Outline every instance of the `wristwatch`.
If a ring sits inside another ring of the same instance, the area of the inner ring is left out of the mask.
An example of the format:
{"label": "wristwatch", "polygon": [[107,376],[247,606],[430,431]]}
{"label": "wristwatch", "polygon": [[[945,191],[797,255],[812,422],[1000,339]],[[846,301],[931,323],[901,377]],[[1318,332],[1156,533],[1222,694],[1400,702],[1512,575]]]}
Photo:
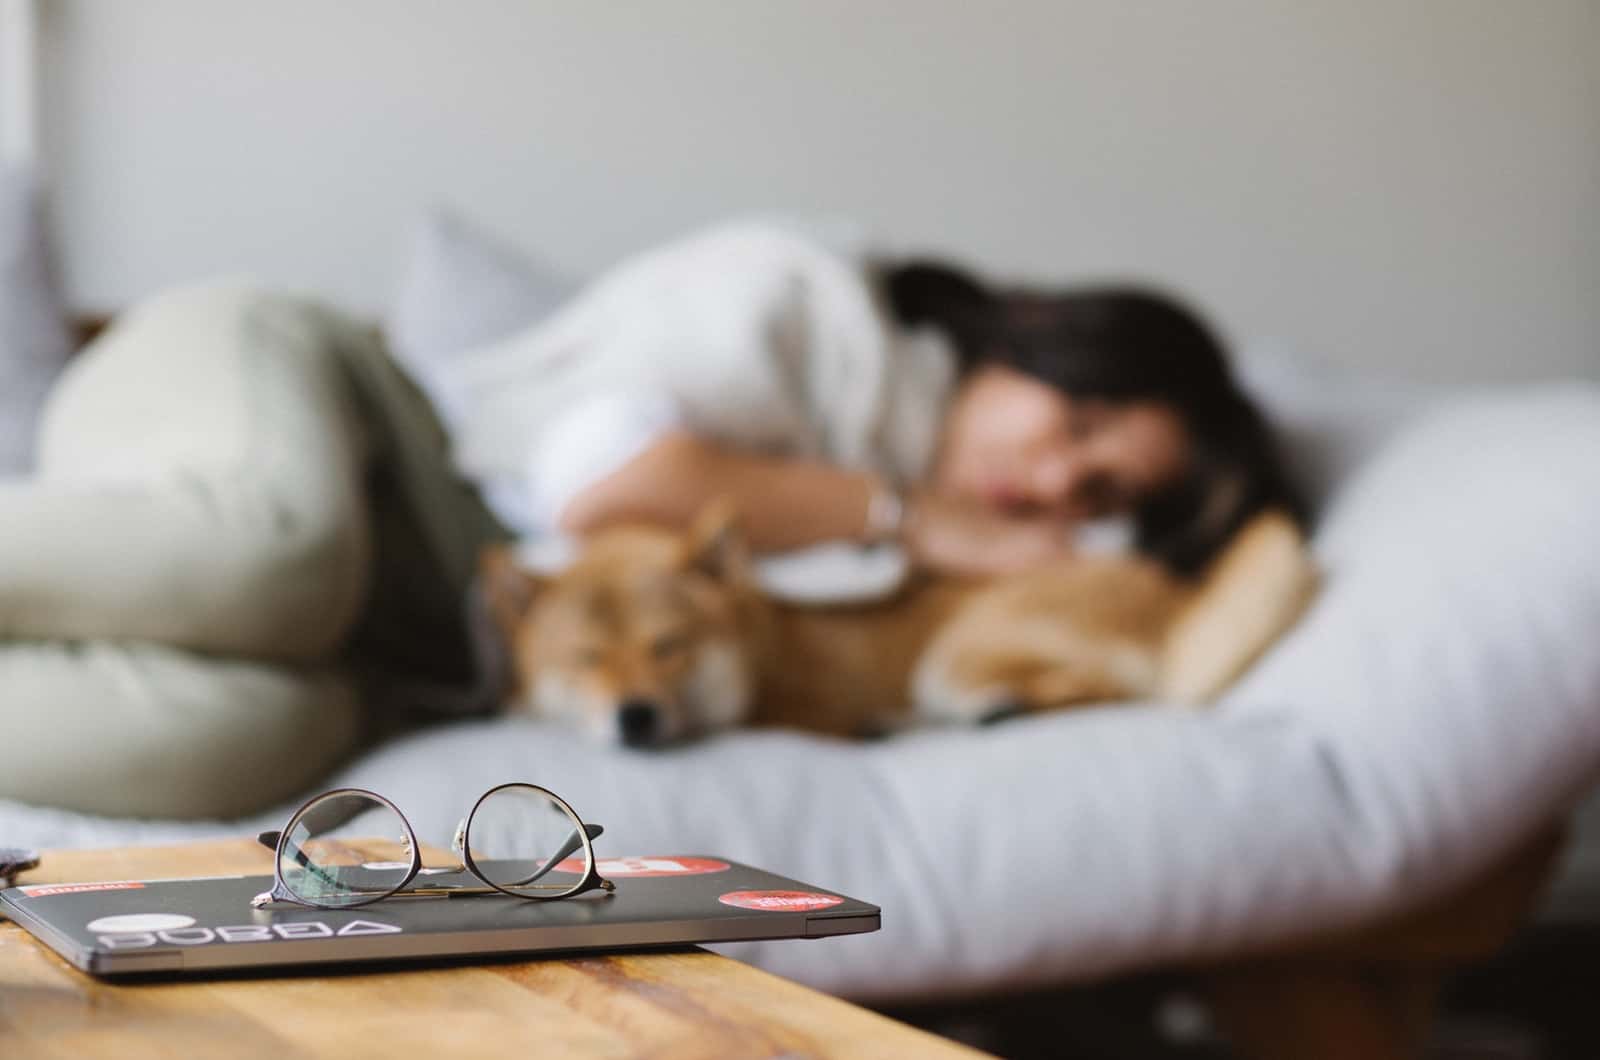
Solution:
{"label": "wristwatch", "polygon": [[869,498],[864,536],[868,544],[898,541],[904,532],[907,516],[907,501],[904,495],[881,480],[875,483]]}
{"label": "wristwatch", "polygon": [[37,867],[40,862],[39,855],[31,849],[0,847],[0,887],[7,887],[11,885],[13,877],[22,872]]}

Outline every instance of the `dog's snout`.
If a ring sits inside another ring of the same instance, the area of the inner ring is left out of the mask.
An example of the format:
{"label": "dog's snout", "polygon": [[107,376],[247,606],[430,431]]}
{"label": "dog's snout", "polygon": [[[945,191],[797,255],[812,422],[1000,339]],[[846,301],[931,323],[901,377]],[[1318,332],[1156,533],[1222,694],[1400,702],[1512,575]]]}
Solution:
{"label": "dog's snout", "polygon": [[650,701],[641,699],[630,699],[621,704],[618,713],[618,722],[621,739],[625,745],[633,747],[648,746],[657,739],[661,726],[661,716],[658,707]]}
{"label": "dog's snout", "polygon": [[990,710],[979,718],[979,724],[985,726],[995,725],[1025,716],[1028,712],[1026,705],[1019,702],[1009,702],[1000,705]]}

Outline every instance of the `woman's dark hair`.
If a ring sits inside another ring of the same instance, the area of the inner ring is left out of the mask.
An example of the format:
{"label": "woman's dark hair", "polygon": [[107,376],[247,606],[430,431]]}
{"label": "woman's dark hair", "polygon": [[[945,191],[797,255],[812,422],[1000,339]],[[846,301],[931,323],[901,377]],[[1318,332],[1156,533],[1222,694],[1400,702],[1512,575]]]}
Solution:
{"label": "woman's dark hair", "polygon": [[1195,313],[1161,292],[1134,286],[1108,286],[1051,293],[1023,290],[990,290],[965,273],[941,264],[911,263],[882,269],[882,292],[895,317],[906,326],[933,325],[950,337],[965,371],[987,362],[1003,363],[1077,396],[1115,401],[1161,401],[1178,411],[1191,440],[1187,470],[1181,479],[1142,501],[1135,511],[1137,547],[1181,575],[1196,574],[1252,515],[1273,506],[1302,522],[1305,508],[1283,472],[1275,441],[1264,419],[1233,378],[1221,342]]}

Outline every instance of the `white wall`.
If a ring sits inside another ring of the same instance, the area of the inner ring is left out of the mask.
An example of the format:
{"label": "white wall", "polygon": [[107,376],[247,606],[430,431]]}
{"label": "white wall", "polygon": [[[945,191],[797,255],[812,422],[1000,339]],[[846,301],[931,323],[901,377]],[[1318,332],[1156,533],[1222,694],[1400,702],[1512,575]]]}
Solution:
{"label": "white wall", "polygon": [[853,215],[893,246],[943,250],[1001,272],[1059,281],[1108,274],[1152,276],[1190,293],[1236,338],[1276,337],[1323,358],[1423,376],[1489,378],[1600,370],[1600,5],[1591,0],[1259,0],[943,3],[932,0],[832,0],[551,3],[365,0],[44,0],[44,152],[56,183],[55,214],[70,297],[80,308],[111,308],[176,280],[237,269],[322,290],[362,309],[382,304],[407,220],[428,200],[449,200],[562,265],[589,271],[640,245],[726,213],[762,209]]}

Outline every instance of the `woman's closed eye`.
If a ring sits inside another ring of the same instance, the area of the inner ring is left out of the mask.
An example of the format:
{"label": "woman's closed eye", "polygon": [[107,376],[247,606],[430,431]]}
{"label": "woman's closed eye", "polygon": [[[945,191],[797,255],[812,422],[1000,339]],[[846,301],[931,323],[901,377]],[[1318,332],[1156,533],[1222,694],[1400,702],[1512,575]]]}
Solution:
{"label": "woman's closed eye", "polygon": [[1085,477],[1079,484],[1073,498],[1073,506],[1089,517],[1102,517],[1122,511],[1131,504],[1131,496],[1110,472],[1095,472]]}
{"label": "woman's closed eye", "polygon": [[1103,415],[1095,407],[1085,402],[1080,402],[1072,407],[1067,417],[1066,426],[1066,433],[1069,440],[1075,443],[1088,442],[1102,425]]}
{"label": "woman's closed eye", "polygon": [[1067,424],[1068,436],[1075,442],[1088,442],[1116,427],[1123,411],[1121,407],[1109,401],[1097,399],[1080,399],[1070,403]]}

